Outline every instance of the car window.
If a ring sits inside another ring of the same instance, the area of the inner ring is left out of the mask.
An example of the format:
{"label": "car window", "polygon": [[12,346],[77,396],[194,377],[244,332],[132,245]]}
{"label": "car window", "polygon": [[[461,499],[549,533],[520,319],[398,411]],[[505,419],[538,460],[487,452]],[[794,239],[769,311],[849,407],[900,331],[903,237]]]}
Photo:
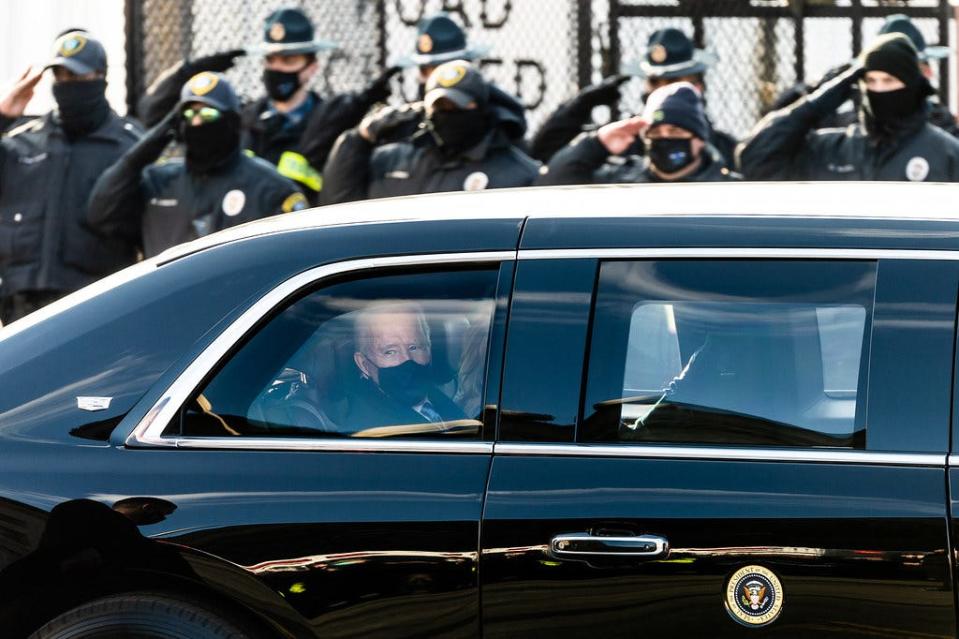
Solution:
{"label": "car window", "polygon": [[596,297],[581,440],[590,441],[755,445],[865,447],[865,384],[875,264],[859,262],[704,261],[614,262],[602,264]]}
{"label": "car window", "polygon": [[187,403],[165,434],[196,436],[262,437],[273,436],[380,438],[481,438],[483,403],[490,331],[495,302],[497,270],[463,270],[459,271],[397,274],[339,282],[309,293],[279,311],[242,344]]}

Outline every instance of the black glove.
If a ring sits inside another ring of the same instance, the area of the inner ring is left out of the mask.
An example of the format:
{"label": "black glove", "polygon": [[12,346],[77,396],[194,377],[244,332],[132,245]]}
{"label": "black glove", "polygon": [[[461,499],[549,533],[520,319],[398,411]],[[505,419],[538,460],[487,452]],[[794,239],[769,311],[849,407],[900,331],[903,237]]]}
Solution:
{"label": "black glove", "polygon": [[189,61],[188,65],[191,77],[196,74],[203,71],[224,72],[230,69],[234,66],[236,58],[246,54],[245,49],[234,49],[205,56]]}
{"label": "black glove", "polygon": [[367,104],[372,104],[385,101],[391,94],[391,87],[390,82],[391,78],[403,69],[398,66],[393,66],[386,69],[383,73],[373,80],[363,92],[363,95]]}
{"label": "black glove", "polygon": [[591,110],[594,106],[605,105],[611,105],[619,100],[621,96],[620,88],[622,84],[630,80],[632,76],[626,75],[615,75],[604,79],[600,83],[586,87],[573,99],[576,109]]}
{"label": "black glove", "polygon": [[865,74],[864,66],[858,61],[854,61],[844,70],[820,85],[808,98],[807,106],[811,112],[820,117],[834,112],[848,99],[852,96],[856,84]]}
{"label": "black glove", "polygon": [[408,123],[419,120],[423,117],[422,107],[404,104],[399,106],[387,106],[377,110],[366,116],[357,129],[364,132],[363,137],[373,143],[385,137],[389,137],[391,131]]}
{"label": "black glove", "polygon": [[177,126],[182,113],[178,107],[173,109],[158,123],[150,129],[146,133],[125,155],[125,160],[129,168],[139,170],[153,163],[160,155],[170,142],[175,139]]}

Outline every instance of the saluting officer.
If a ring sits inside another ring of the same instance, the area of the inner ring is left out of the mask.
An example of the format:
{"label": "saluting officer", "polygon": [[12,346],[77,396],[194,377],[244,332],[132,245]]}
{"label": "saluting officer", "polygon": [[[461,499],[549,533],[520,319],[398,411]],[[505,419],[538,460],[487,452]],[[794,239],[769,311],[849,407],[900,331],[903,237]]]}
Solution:
{"label": "saluting officer", "polygon": [[400,69],[391,68],[372,81],[365,90],[355,93],[343,93],[324,98],[308,87],[320,68],[316,53],[334,48],[334,44],[316,38],[313,24],[302,10],[295,8],[284,8],[270,13],[265,22],[263,43],[244,50],[233,50],[179,64],[164,74],[161,81],[154,84],[139,105],[145,123],[151,127],[176,104],[180,89],[188,75],[204,70],[225,71],[231,67],[236,57],[245,54],[261,54],[263,58],[263,79],[266,95],[243,108],[241,120],[244,147],[277,166],[280,173],[298,182],[312,201],[316,202],[323,183],[320,171],[338,135],[359,123],[372,105],[388,98],[390,90],[389,79]]}
{"label": "saluting officer", "polygon": [[[702,95],[705,91],[705,73],[715,61],[715,57],[705,50],[697,49],[691,39],[681,30],[674,28],[663,28],[652,33],[638,66],[644,80],[643,100],[646,101],[651,93],[662,86],[677,82],[688,82],[695,86]],[[627,75],[617,75],[606,79],[597,85],[586,88],[576,97],[560,106],[546,121],[531,141],[531,155],[542,161],[548,161],[550,157],[586,128],[591,122],[591,111],[595,106],[615,104],[620,98],[620,86],[631,78]],[[707,141],[720,153],[726,166],[733,167],[736,140],[731,135],[715,129],[707,117],[708,134]],[[641,146],[631,149],[630,153],[643,153]]]}
{"label": "saluting officer", "polygon": [[340,136],[325,168],[327,183],[323,198],[324,204],[361,199],[434,192],[524,186],[531,184],[538,171],[538,164],[513,145],[509,131],[518,125],[516,113],[505,109],[498,109],[490,102],[490,88],[478,70],[462,59],[438,65],[429,78],[424,102],[425,118],[423,125],[412,138],[376,147],[377,132],[380,121],[375,114],[365,119],[358,128]]}
{"label": "saluting officer", "polygon": [[[738,149],[741,170],[746,179],[841,180],[860,180],[959,181],[959,141],[928,121],[929,97],[934,91],[920,69],[918,53],[908,37],[898,33],[890,33],[875,40],[848,69],[812,93],[786,108],[770,113],[757,124],[750,137]],[[857,82],[862,99],[859,109],[861,122],[842,129],[816,129],[816,124],[848,99]]]}
{"label": "saluting officer", "polygon": [[[46,67],[54,72],[53,94],[57,109],[12,129],[0,142],[0,317],[7,323],[136,261],[135,246],[123,238],[100,239],[86,223],[87,201],[95,179],[139,139],[140,128],[114,113],[105,97],[107,58],[102,44],[84,31],[74,30],[61,35],[56,41],[54,58]],[[10,93],[0,99],[0,110],[5,125],[21,118],[43,71],[27,71]]]}
{"label": "saluting officer", "polygon": [[[575,141],[554,155],[547,168],[537,181],[537,185],[611,183],[688,182],[723,181],[740,178],[727,169],[717,151],[708,144],[709,129],[699,92],[691,83],[677,82],[658,88],[647,98],[643,114],[623,121],[607,124],[594,133],[584,133]],[[645,156],[624,155],[639,140],[645,145]]]}
{"label": "saluting officer", "polygon": [[[279,174],[274,166],[261,159],[249,156],[240,150],[240,104],[234,90],[220,74],[203,72],[191,78],[182,90],[180,104],[98,180],[90,200],[89,223],[107,237],[122,238],[140,245],[148,258],[172,246],[234,225],[279,213],[296,211],[307,207],[306,198],[294,183]],[[185,144],[185,157],[152,165],[176,135]]]}
{"label": "saluting officer", "polygon": [[[487,52],[488,48],[469,44],[464,30],[444,11],[420,19],[417,28],[414,52],[399,61],[400,68],[417,67],[417,101],[396,106],[383,106],[374,116],[378,123],[375,143],[380,145],[408,139],[415,134],[425,118],[424,98],[426,82],[434,69],[440,64],[455,60],[465,60],[473,63]],[[496,108],[512,111],[524,124],[521,129],[511,129],[509,133],[514,143],[524,147],[525,125],[525,107],[514,97],[493,84],[489,83],[490,101]]]}

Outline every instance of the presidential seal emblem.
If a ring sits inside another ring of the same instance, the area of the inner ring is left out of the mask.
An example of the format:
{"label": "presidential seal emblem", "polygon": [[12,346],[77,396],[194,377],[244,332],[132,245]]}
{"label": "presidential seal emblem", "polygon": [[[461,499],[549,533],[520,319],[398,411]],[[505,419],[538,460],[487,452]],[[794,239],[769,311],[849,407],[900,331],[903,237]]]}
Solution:
{"label": "presidential seal emblem", "polygon": [[286,34],[285,28],[282,22],[277,21],[272,24],[270,28],[268,33],[269,37],[272,41],[277,42],[282,41]]}
{"label": "presidential seal emblem", "polygon": [[650,50],[649,57],[652,62],[657,64],[661,64],[667,59],[668,55],[667,49],[661,44],[657,44]]}
{"label": "presidential seal emblem", "polygon": [[750,565],[737,570],[729,579],[725,591],[725,607],[733,619],[746,626],[759,627],[772,623],[781,613],[784,599],[782,584],[774,573],[762,566]]}
{"label": "presidential seal emblem", "polygon": [[906,176],[909,181],[924,181],[928,176],[930,169],[929,163],[924,157],[917,156],[910,159],[906,166]]}
{"label": "presidential seal emblem", "polygon": [[244,191],[237,189],[235,189],[228,192],[224,197],[222,203],[222,209],[225,215],[232,217],[237,215],[244,209],[246,198]]}
{"label": "presidential seal emblem", "polygon": [[489,183],[489,177],[486,173],[479,171],[470,173],[464,180],[463,187],[465,191],[478,191],[486,189]]}

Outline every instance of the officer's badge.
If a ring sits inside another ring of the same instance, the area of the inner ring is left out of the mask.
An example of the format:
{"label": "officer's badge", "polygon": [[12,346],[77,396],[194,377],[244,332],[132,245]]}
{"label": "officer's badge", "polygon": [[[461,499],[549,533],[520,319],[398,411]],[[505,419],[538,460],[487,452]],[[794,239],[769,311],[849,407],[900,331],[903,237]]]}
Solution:
{"label": "officer's badge", "polygon": [[208,72],[202,72],[192,77],[189,83],[189,89],[194,95],[199,96],[205,95],[214,89],[220,79],[215,73]]}
{"label": "officer's badge", "polygon": [[225,215],[232,217],[238,215],[243,209],[245,205],[246,199],[245,193],[237,188],[228,192],[224,197],[222,203],[222,209]]}
{"label": "officer's badge", "polygon": [[781,613],[784,599],[782,585],[777,576],[769,570],[756,564],[739,569],[729,578],[725,591],[725,606],[731,617],[743,625],[757,627],[771,624]]}
{"label": "officer's badge", "polygon": [[280,209],[285,213],[288,213],[302,210],[308,207],[308,203],[306,198],[301,192],[295,192],[287,197],[283,202]]}
{"label": "officer's badge", "polygon": [[455,64],[451,63],[443,66],[437,76],[437,82],[441,87],[448,88],[456,85],[464,78],[468,70],[468,66],[464,63]]}
{"label": "officer's badge", "polygon": [[478,191],[486,189],[489,183],[489,177],[486,173],[479,171],[469,174],[465,179],[463,185],[464,191]]}
{"label": "officer's badge", "polygon": [[928,177],[930,170],[929,162],[924,157],[917,156],[910,159],[906,166],[906,176],[909,181],[923,181]]}
{"label": "officer's badge", "polygon": [[286,34],[285,28],[282,22],[277,21],[272,24],[268,32],[268,35],[271,40],[275,42],[282,41]]}
{"label": "officer's badge", "polygon": [[428,53],[432,51],[433,47],[433,41],[430,35],[423,33],[418,39],[417,48],[420,53]]}
{"label": "officer's badge", "polygon": [[59,55],[65,57],[71,57],[77,54],[85,47],[87,40],[82,34],[76,33],[65,34],[60,41],[58,48]]}
{"label": "officer's badge", "polygon": [[657,44],[650,49],[649,57],[652,62],[658,64],[662,64],[667,59],[668,55],[667,49],[662,44]]}

